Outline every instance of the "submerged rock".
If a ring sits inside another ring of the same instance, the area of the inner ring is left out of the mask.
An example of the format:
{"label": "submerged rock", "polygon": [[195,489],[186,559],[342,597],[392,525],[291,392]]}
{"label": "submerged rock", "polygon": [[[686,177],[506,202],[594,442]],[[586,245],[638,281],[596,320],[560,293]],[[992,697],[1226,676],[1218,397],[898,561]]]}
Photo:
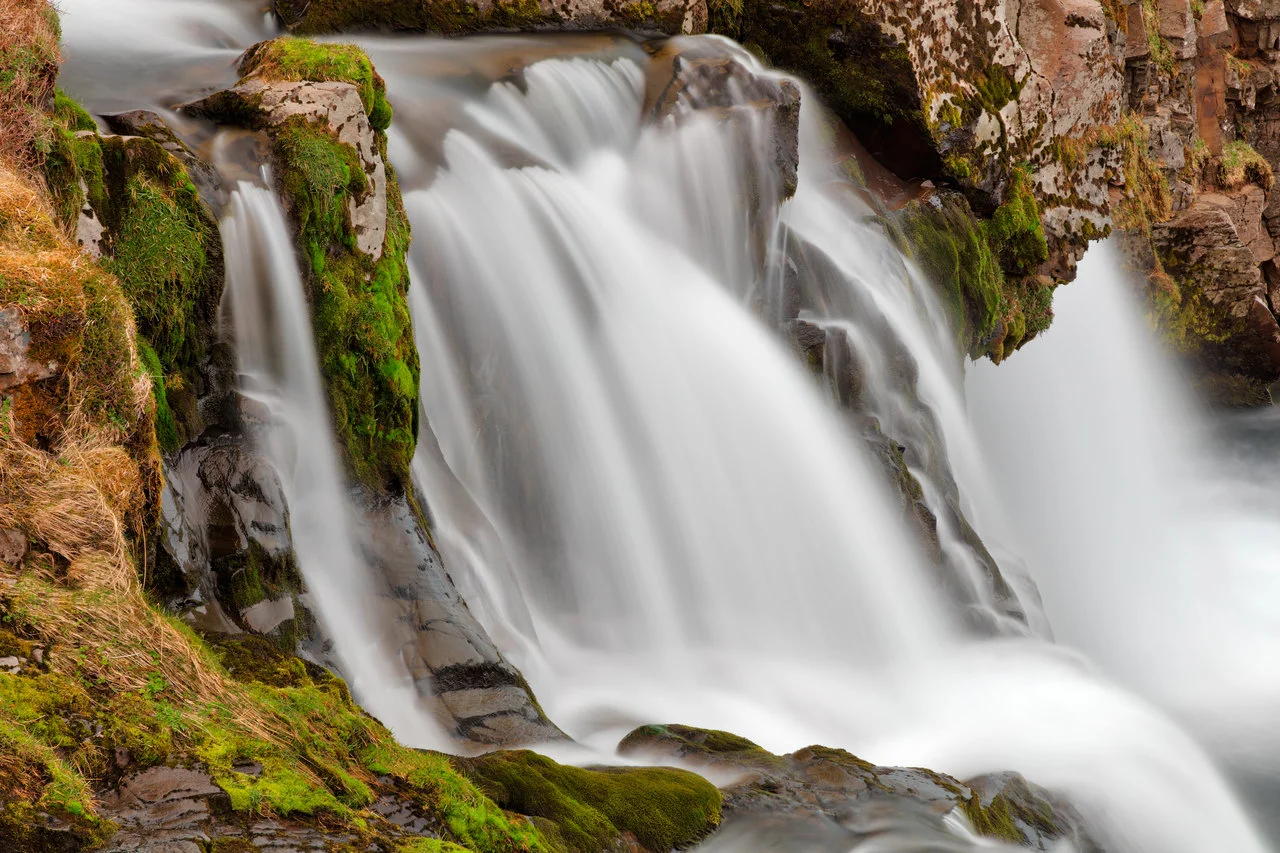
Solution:
{"label": "submerged rock", "polygon": [[673,46],[664,47],[664,52],[678,51],[671,58],[672,76],[659,92],[647,97],[647,108],[652,121],[670,117],[677,120],[690,114],[709,115],[738,126],[744,152],[760,150],[764,136],[766,175],[748,175],[754,186],[753,195],[756,203],[780,203],[795,193],[799,163],[799,128],[801,93],[795,82],[761,70],[750,68],[741,60],[718,53],[703,55],[696,49],[684,47],[680,40],[673,40]]}

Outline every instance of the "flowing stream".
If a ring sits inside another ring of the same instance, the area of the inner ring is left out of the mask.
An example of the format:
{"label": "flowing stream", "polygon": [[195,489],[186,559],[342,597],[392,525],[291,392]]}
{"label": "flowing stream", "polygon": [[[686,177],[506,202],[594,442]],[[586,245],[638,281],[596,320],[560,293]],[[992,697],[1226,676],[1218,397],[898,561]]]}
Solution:
{"label": "flowing stream", "polygon": [[[1260,605],[1247,622],[1237,612],[1277,597],[1267,483],[1242,483],[1238,470],[1206,453],[1195,415],[1147,345],[1140,319],[1124,306],[1117,261],[1106,246],[1094,251],[1067,293],[1055,328],[1002,366],[978,365],[967,383],[945,317],[877,211],[832,164],[836,158],[815,102],[806,91],[800,120],[800,165],[795,198],[770,205],[783,182],[770,148],[776,124],[730,85],[730,104],[700,110],[696,86],[655,119],[649,92],[663,65],[637,43],[607,36],[363,41],[387,81],[395,113],[390,158],[399,171],[415,236],[410,261],[412,314],[422,363],[423,433],[413,471],[453,579],[488,632],[526,675],[552,719],[602,761],[630,727],[647,722],[683,722],[742,733],[777,752],[813,743],[844,747],[877,763],[932,767],[962,777],[1010,768],[1066,792],[1094,824],[1110,851],[1260,853],[1267,847],[1203,747],[1230,761],[1232,751],[1258,756],[1264,733],[1241,733],[1245,720],[1262,727],[1280,704],[1265,686],[1275,628]],[[285,484],[297,557],[338,661],[361,699],[409,743],[436,746],[439,735],[380,642],[376,618],[360,607],[367,570],[354,543],[289,231],[278,205],[265,189],[241,183],[225,213],[228,295],[243,379],[241,393],[260,408],[262,446]],[[95,111],[165,105],[228,81],[237,51],[270,34],[248,3],[67,0],[65,86]],[[904,445],[906,461],[938,521],[939,568],[919,547],[879,469],[871,423],[832,403],[846,385],[832,368],[815,378],[789,348],[778,324],[823,330],[828,364],[858,364],[857,405],[876,427]],[[732,43],[701,37],[672,43],[692,54],[732,61],[779,85]],[[1198,520],[1207,489],[1226,497]],[[1266,777],[1280,763],[1270,757],[1248,771]],[[975,544],[970,523],[997,556]]]}

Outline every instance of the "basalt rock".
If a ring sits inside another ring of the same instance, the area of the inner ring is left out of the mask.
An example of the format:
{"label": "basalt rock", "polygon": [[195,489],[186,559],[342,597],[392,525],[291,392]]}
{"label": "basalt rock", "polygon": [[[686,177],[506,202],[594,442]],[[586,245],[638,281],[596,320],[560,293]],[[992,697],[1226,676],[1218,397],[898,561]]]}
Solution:
{"label": "basalt rock", "polygon": [[381,581],[380,605],[402,660],[417,685],[419,695],[431,705],[445,727],[461,739],[485,744],[512,745],[563,739],[565,735],[546,718],[525,679],[502,656],[457,591],[413,506],[405,496],[370,495],[361,490],[356,500],[361,516],[360,530],[365,560]]}
{"label": "basalt rock", "polygon": [[952,813],[961,814],[973,829],[983,836],[1025,849],[1051,851],[1063,840],[1082,853],[1101,853],[1077,811],[1065,800],[1013,773],[992,774],[964,782],[943,774],[920,768],[880,767],[839,749],[811,746],[784,756],[774,755],[748,740],[732,734],[677,725],[649,725],[634,730],[623,739],[617,751],[623,756],[676,762],[731,781],[723,786],[724,833],[732,837],[742,826],[763,834],[810,835],[836,843],[819,843],[815,849],[850,849],[873,838],[912,842],[901,847],[867,844],[873,849],[967,849],[956,835],[943,829],[942,818]]}
{"label": "basalt rock", "polygon": [[[1232,214],[1239,215],[1239,206],[1223,196],[1205,195],[1171,221],[1153,228],[1153,242],[1164,270],[1173,280],[1173,290],[1161,298],[1177,303],[1167,310],[1167,325],[1175,340],[1203,371],[1201,378],[1209,394],[1224,403],[1251,402],[1249,388],[1257,401],[1266,400],[1266,386],[1280,378],[1280,328],[1269,306],[1266,284],[1258,266],[1257,251],[1244,244]],[[1246,385],[1230,381],[1231,376],[1245,381]]]}

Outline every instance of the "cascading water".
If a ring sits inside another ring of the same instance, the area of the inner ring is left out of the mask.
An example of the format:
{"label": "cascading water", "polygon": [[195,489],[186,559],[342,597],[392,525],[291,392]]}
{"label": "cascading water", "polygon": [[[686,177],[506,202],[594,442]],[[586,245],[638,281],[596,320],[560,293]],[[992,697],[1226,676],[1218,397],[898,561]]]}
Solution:
{"label": "cascading water", "polygon": [[[1109,851],[1264,850],[1215,768],[1177,727],[1091,671],[1086,662],[1035,638],[977,639],[959,625],[984,612],[997,630],[1018,632],[1023,611],[1035,634],[1046,634],[1030,585],[1002,558],[999,568],[1012,590],[997,589],[991,563],[965,538],[966,515],[988,536],[1003,534],[995,506],[1014,490],[999,470],[992,486],[965,414],[949,334],[929,292],[845,181],[828,170],[806,94],[798,194],[774,214],[765,203],[780,184],[760,115],[740,112],[742,93],[713,115],[685,108],[652,122],[655,60],[630,41],[595,36],[578,39],[368,41],[397,109],[390,151],[404,181],[415,233],[413,311],[422,358],[425,428],[414,468],[454,576],[493,637],[521,665],[554,719],[585,743],[607,750],[635,722],[678,721],[734,730],[779,751],[815,741],[844,747],[879,762],[927,765],[962,776],[1010,767],[1070,794],[1102,828]],[[338,643],[338,663],[372,710],[414,743],[431,742],[404,677],[377,646],[378,630],[360,610],[362,573],[328,423],[288,229],[266,190],[241,186],[225,223],[231,300],[247,394],[268,416],[260,440],[285,481],[298,555],[321,618]],[[787,298],[788,274],[804,267],[804,320],[842,338],[863,367],[862,405],[888,434],[910,445],[908,461],[939,521],[940,548],[957,575],[943,586],[926,568],[856,434],[826,402],[771,328]],[[234,53],[264,36],[251,3],[138,3],[152,23],[140,47],[163,72],[136,83],[160,107],[227,80]],[[68,0],[69,77],[95,110],[117,109],[134,52],[133,32],[81,26],[120,5]],[[1021,536],[1055,621],[1063,611],[1059,567]],[[680,41],[689,50],[752,62],[725,41]],[[1036,342],[994,375],[1000,380],[1047,342]],[[1126,675],[1156,650],[1131,645]],[[1053,480],[1026,477],[1039,496],[1054,494]],[[1081,623],[1054,627],[1078,645]],[[197,26],[213,6],[219,26]],[[1065,535],[1088,536],[1087,518]]]}
{"label": "cascading water", "polygon": [[239,362],[242,415],[254,439],[278,473],[290,513],[289,524],[298,565],[306,583],[308,604],[320,620],[324,635],[332,639],[337,667],[346,674],[357,698],[403,740],[415,744],[440,746],[448,741],[420,706],[411,678],[400,664],[396,642],[387,639],[364,558],[355,535],[342,470],[333,439],[304,291],[284,213],[271,190],[242,181],[233,193],[221,227],[226,251],[227,285],[224,296]]}
{"label": "cascading water", "polygon": [[[1051,619],[1061,640],[1087,652],[1093,660],[1180,717],[1214,750],[1247,775],[1275,777],[1280,741],[1271,723],[1280,699],[1273,663],[1280,658],[1280,628],[1270,604],[1279,592],[1274,564],[1280,531],[1273,463],[1248,443],[1212,427],[1189,399],[1143,323],[1113,246],[1095,248],[1081,268],[1081,280],[1055,300],[1056,320],[1046,339],[997,372],[984,365],[972,372],[967,387],[1002,501],[988,508],[1000,537],[1024,553],[1037,569]],[[1254,416],[1248,428],[1274,441],[1274,417]],[[1243,459],[1222,451],[1242,444]],[[1057,485],[1051,492],[1036,487],[1047,481]]]}
{"label": "cascading water", "polygon": [[[696,115],[619,134],[580,135],[571,157],[553,135],[585,124],[572,113],[640,78],[621,61],[550,61],[524,75],[525,100],[507,91],[467,102],[482,129],[542,126],[532,166],[505,166],[474,136],[451,131],[432,183],[406,197],[417,237],[414,311],[423,343],[425,414],[440,444],[425,445],[417,464],[427,495],[451,541],[485,543],[484,551],[449,555],[472,570],[468,592],[494,630],[518,635],[507,644],[559,723],[579,739],[607,748],[627,726],[650,720],[678,720],[738,731],[781,750],[811,741],[847,746],[883,762],[924,764],[970,774],[1012,765],[1071,792],[1118,850],[1263,849],[1237,804],[1200,750],[1171,724],[1052,646],[1010,640],[973,644],[951,625],[909,547],[870,544],[902,542],[897,518],[883,509],[884,494],[854,486],[873,478],[808,381],[743,307],[761,299],[761,274],[733,277],[729,271],[753,269],[744,177],[758,164],[742,160],[734,130]],[[848,332],[866,366],[869,408],[906,437],[931,436],[940,455],[953,440],[979,475],[982,465],[963,413],[949,337],[929,294],[864,208],[842,198],[809,134],[796,198],[784,206],[779,225],[832,260],[821,323]],[[909,351],[924,409],[903,398],[884,337]],[[974,575],[975,606],[995,607],[987,578]],[[1169,806],[1190,792],[1209,822]],[[572,90],[555,99],[538,90],[547,81]],[[384,61],[394,93],[410,86]],[[509,163],[512,133],[497,132]]]}

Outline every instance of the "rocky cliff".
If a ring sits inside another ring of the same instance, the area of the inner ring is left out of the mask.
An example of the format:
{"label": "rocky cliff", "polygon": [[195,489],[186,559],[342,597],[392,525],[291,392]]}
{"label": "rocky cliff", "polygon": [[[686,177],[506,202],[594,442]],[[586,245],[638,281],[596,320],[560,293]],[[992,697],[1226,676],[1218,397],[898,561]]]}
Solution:
{"label": "rocky cliff", "polygon": [[879,162],[922,189],[904,212],[904,226],[922,266],[937,279],[971,355],[1001,360],[1049,326],[1053,288],[1070,280],[1089,241],[1120,232],[1145,286],[1151,320],[1186,362],[1210,400],[1229,405],[1255,405],[1269,400],[1268,386],[1280,376],[1280,269],[1274,260],[1280,227],[1280,200],[1272,200],[1272,166],[1280,157],[1276,116],[1280,9],[1256,0],[938,0],[909,4],[876,0],[727,0],[669,10],[658,6],[528,4],[528,8],[459,0],[325,0],[304,5],[278,0],[276,10],[286,26],[308,33],[361,29],[408,29],[443,33],[618,26],[658,32],[715,32],[737,39],[768,62],[804,77]]}

